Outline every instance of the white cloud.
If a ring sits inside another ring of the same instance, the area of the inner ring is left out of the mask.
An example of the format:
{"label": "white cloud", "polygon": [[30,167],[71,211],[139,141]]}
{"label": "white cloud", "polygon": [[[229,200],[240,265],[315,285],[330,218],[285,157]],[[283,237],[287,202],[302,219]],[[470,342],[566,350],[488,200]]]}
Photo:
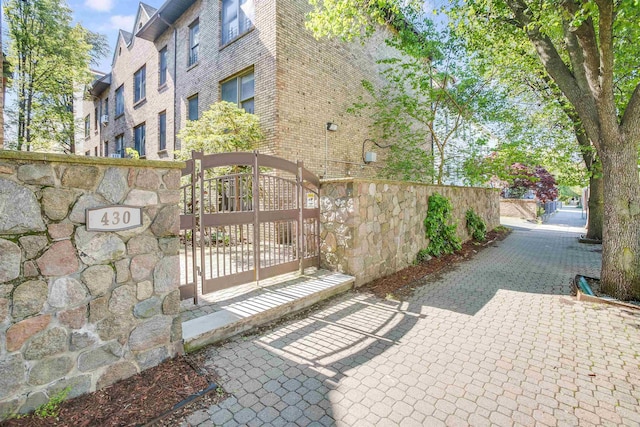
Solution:
{"label": "white cloud", "polygon": [[108,12],[112,9],[113,5],[113,0],[85,0],[85,6],[86,6],[91,9],[98,11],[104,12]]}
{"label": "white cloud", "polygon": [[122,29],[131,32],[133,28],[135,20],[135,15],[114,15],[109,18],[111,28],[116,29]]}

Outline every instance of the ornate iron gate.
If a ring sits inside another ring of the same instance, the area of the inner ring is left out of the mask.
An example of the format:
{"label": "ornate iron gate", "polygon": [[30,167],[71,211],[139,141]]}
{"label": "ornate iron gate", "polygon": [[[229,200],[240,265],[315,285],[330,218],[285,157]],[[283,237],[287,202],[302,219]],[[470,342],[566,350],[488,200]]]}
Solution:
{"label": "ornate iron gate", "polygon": [[283,159],[257,153],[227,153],[206,155],[194,151],[182,172],[182,209],[180,218],[181,238],[181,299],[197,298],[199,294],[205,294],[240,284],[261,280],[277,275],[319,265],[319,179],[305,168],[301,162],[293,163]]}

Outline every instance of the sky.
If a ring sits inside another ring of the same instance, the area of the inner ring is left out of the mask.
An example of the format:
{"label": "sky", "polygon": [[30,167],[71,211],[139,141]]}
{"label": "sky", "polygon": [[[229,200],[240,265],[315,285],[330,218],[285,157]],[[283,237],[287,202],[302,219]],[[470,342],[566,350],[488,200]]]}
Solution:
{"label": "sky", "polygon": [[[67,0],[70,7],[73,11],[75,21],[81,23],[84,27],[107,36],[110,52],[106,57],[102,58],[97,66],[91,66],[100,71],[106,72],[110,71],[111,61],[114,47],[116,42],[119,29],[121,29],[131,32],[134,24],[139,2],[131,0]],[[158,9],[163,4],[165,0],[146,0],[143,2]]]}

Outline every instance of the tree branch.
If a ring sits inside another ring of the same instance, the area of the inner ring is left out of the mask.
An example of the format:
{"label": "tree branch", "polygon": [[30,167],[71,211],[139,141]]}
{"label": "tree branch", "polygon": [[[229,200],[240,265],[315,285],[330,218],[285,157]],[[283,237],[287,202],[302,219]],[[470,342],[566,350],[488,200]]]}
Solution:
{"label": "tree branch", "polygon": [[527,4],[522,0],[506,0],[507,5],[511,10],[516,18],[526,30],[526,34],[536,50],[538,56],[548,73],[568,99],[575,107],[591,140],[598,140],[600,132],[599,118],[594,99],[591,93],[584,92],[577,83],[576,79],[562,59],[550,38],[541,33],[538,25],[534,22]]}
{"label": "tree branch", "polygon": [[620,127],[625,137],[633,141],[638,145],[640,145],[640,84],[638,84],[632,94],[621,121]]}

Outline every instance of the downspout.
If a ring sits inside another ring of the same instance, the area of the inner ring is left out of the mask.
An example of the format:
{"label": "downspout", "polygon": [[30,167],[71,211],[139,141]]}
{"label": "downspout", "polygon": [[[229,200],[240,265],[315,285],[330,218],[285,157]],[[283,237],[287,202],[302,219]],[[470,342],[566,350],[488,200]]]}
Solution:
{"label": "downspout", "polygon": [[168,22],[158,12],[158,18],[168,26],[173,29],[174,49],[174,59],[173,82],[173,95],[174,109],[173,113],[174,117],[173,126],[173,144],[174,146],[173,151],[177,150],[176,149],[177,135],[177,48],[178,50],[177,41],[177,28]]}

